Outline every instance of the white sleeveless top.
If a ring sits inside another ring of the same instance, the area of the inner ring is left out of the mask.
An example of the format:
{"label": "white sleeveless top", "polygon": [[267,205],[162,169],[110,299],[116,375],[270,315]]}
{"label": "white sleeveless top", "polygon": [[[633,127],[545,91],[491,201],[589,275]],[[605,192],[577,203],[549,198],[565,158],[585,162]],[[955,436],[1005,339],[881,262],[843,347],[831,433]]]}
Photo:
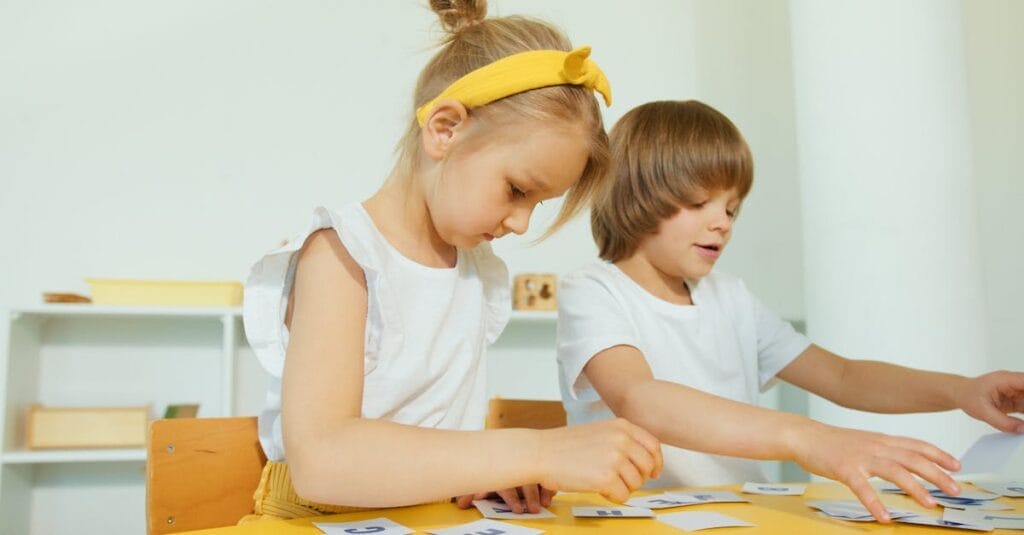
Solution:
{"label": "white sleeveless top", "polygon": [[243,313],[246,336],[259,362],[270,375],[266,405],[259,418],[259,438],[268,460],[285,461],[281,424],[281,382],[289,337],[284,321],[295,271],[297,253],[313,231],[333,227],[350,255],[365,273],[368,295],[365,340],[362,417],[385,419],[400,423],[434,428],[472,430],[482,428],[486,411],[485,349],[499,336],[509,318],[511,309],[507,268],[486,243],[470,250],[458,249],[455,268],[431,268],[415,262],[402,255],[382,236],[361,204],[353,203],[338,212],[317,208],[310,226],[282,247],[267,254],[252,267],[245,286]]}

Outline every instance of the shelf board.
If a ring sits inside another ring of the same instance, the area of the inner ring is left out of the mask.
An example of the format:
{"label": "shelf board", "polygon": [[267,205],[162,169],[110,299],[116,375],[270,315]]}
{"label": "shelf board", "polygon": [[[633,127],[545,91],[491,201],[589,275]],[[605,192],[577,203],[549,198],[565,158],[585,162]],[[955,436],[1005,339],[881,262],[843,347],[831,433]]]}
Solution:
{"label": "shelf board", "polygon": [[142,448],[112,448],[110,449],[72,449],[50,450],[22,450],[3,452],[0,456],[0,461],[4,464],[30,464],[63,463],[112,462],[135,461],[146,461],[146,450]]}
{"label": "shelf board", "polygon": [[557,320],[557,311],[529,311],[513,310],[510,319],[511,322],[528,322],[551,323],[555,323]]}
{"label": "shelf board", "polygon": [[45,317],[68,316],[140,316],[163,317],[208,317],[241,316],[242,312],[241,307],[193,307],[110,305],[76,304],[43,304],[32,306],[11,309],[10,314],[15,315],[19,314]]}

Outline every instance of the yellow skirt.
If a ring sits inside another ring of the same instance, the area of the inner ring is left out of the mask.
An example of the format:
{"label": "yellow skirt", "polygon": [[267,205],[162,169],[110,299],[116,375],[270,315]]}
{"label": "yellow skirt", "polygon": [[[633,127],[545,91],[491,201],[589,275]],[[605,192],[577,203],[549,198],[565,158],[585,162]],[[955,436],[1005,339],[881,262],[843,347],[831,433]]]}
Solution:
{"label": "yellow skirt", "polygon": [[[301,518],[326,515],[371,510],[367,508],[322,504],[307,500],[297,495],[293,486],[288,465],[283,462],[268,461],[263,469],[259,484],[254,494],[254,513],[244,517],[237,523],[240,525],[255,521]],[[451,499],[446,499],[435,503],[448,503]]]}
{"label": "yellow skirt", "polygon": [[307,500],[297,495],[293,486],[287,464],[282,462],[268,461],[264,467],[259,484],[254,494],[254,513],[244,517],[239,521],[239,525],[260,520],[290,519],[368,510],[366,508],[321,504]]}

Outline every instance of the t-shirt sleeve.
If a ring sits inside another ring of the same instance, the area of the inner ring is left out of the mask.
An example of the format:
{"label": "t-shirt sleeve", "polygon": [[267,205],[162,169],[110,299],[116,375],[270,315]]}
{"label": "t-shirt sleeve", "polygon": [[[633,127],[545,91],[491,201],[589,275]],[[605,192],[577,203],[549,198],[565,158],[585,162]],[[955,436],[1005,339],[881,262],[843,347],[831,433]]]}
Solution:
{"label": "t-shirt sleeve", "polygon": [[767,390],[773,383],[776,375],[806,349],[810,346],[811,342],[806,336],[797,332],[789,322],[783,319],[775,312],[764,305],[758,298],[748,291],[746,293],[753,309],[753,315],[757,339],[757,347],[760,389]]}
{"label": "t-shirt sleeve", "polygon": [[584,275],[570,275],[562,280],[558,298],[559,311],[558,315],[557,346],[559,373],[573,399],[579,399],[580,392],[593,388],[581,371],[592,357],[603,350],[618,345],[628,345],[637,346],[636,334],[632,324],[615,295],[606,282],[588,274]]}

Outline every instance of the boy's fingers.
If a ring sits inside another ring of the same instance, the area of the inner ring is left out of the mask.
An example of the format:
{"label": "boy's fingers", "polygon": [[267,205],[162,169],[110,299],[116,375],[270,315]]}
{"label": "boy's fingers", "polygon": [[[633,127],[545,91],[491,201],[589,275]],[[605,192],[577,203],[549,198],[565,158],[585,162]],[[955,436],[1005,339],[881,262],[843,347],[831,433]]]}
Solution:
{"label": "boy's fingers", "polygon": [[880,500],[875,492],[874,488],[863,478],[857,478],[847,483],[847,486],[852,490],[859,500],[878,521],[884,523],[888,523],[890,519],[889,515],[884,505]]}
{"label": "boy's fingers", "polygon": [[902,489],[906,494],[910,496],[923,506],[931,508],[935,506],[936,502],[929,492],[906,470],[898,466],[896,467],[890,467],[885,474],[880,474],[883,478],[892,482]]}
{"label": "boy's fingers", "polygon": [[913,451],[899,449],[894,455],[894,459],[911,473],[906,475],[919,487],[917,480],[911,476],[915,474],[935,485],[944,492],[951,495],[958,494],[960,489],[956,482],[944,471],[930,459]]}
{"label": "boy's fingers", "polygon": [[463,495],[456,498],[456,502],[457,506],[461,509],[467,509],[472,502],[474,495]]}

